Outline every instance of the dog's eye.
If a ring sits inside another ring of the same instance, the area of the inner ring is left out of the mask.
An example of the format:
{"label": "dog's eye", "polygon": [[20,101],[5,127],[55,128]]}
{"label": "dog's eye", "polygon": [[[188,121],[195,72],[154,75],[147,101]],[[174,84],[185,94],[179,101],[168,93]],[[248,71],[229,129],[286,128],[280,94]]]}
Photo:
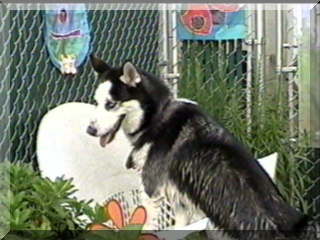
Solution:
{"label": "dog's eye", "polygon": [[106,110],[110,110],[114,108],[115,107],[117,103],[112,101],[107,101],[105,105]]}

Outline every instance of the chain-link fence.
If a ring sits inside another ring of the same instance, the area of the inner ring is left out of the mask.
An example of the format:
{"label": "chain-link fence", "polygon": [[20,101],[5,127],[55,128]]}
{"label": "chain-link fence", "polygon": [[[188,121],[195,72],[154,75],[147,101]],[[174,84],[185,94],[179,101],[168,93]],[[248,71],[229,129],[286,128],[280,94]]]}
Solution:
{"label": "chain-link fence", "polygon": [[[74,101],[90,102],[98,83],[88,61],[80,68],[78,74],[74,76],[63,75],[54,67],[49,58],[44,41],[44,22],[42,10],[7,10],[2,12],[1,23],[8,22],[9,26],[6,37],[7,49],[10,45],[9,58],[1,58],[2,62],[6,67],[5,75],[10,75],[10,88],[7,92],[4,85],[6,81],[1,81],[1,95],[4,105],[10,104],[10,111],[9,115],[10,123],[3,132],[10,135],[11,150],[10,155],[11,162],[21,161],[37,163],[35,151],[37,128],[42,117],[47,111],[62,103]],[[102,11],[96,10],[88,12],[92,39],[91,46],[92,52],[112,65],[117,66],[127,59],[132,59],[136,64],[151,72],[156,73],[158,58],[158,30],[159,12],[152,10],[138,10],[126,11],[108,10]]]}
{"label": "chain-link fence", "polygon": [[[299,116],[299,81],[302,77],[298,73],[300,63],[297,59],[298,41],[295,37],[295,16],[290,8],[266,11],[261,9],[249,10],[246,15],[247,29],[247,38],[243,40],[195,41],[188,40],[180,41],[177,36],[177,10],[168,10],[165,5],[158,10],[89,10],[92,41],[91,46],[92,52],[114,65],[118,65],[127,59],[131,59],[140,67],[146,70],[163,76],[172,86],[177,95],[195,100],[207,111],[227,127],[242,141],[250,147],[258,158],[278,151],[277,184],[288,201],[306,212],[315,214],[320,212],[319,173],[320,159],[303,135],[298,136]],[[79,70],[78,74],[74,77],[62,75],[52,64],[48,56],[44,43],[42,10],[6,10],[2,8],[0,26],[1,32],[5,32],[3,41],[8,53],[5,58],[5,51],[1,52],[0,64],[4,78],[10,81],[0,81],[1,122],[8,116],[10,124],[1,124],[0,148],[5,157],[10,154],[11,161],[23,161],[36,163],[35,144],[38,125],[42,117],[47,111],[60,104],[72,101],[90,102],[97,83],[92,70],[87,61]],[[270,29],[266,26],[276,26]]]}
{"label": "chain-link fence", "polygon": [[314,140],[312,143],[313,147],[316,149],[313,154],[310,164],[310,168],[309,173],[312,177],[313,180],[311,185],[309,187],[309,199],[312,199],[313,203],[313,208],[316,213],[317,211],[317,218],[320,222],[320,120],[319,115],[320,107],[320,82],[319,78],[320,74],[320,26],[320,3],[313,7],[311,14],[311,46],[310,50],[311,58],[310,57],[311,64],[309,68],[311,72],[310,76],[311,80],[310,88],[307,88],[306,91],[310,90],[310,106],[311,104],[310,113],[311,117],[310,126],[310,132],[314,133]]}

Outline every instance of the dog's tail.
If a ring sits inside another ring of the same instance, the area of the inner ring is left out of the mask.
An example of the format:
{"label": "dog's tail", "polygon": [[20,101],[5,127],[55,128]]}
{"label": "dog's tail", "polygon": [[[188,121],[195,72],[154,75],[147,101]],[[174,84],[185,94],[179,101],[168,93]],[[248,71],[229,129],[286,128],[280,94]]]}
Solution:
{"label": "dog's tail", "polygon": [[295,227],[295,232],[294,234],[297,239],[314,240],[319,240],[320,238],[320,222],[318,222],[314,219],[308,216],[305,216]]}

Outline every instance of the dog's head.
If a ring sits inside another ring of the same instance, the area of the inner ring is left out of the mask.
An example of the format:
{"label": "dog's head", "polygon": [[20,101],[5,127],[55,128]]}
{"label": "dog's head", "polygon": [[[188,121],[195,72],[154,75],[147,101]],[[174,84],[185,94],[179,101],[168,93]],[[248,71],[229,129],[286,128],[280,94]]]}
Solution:
{"label": "dog's head", "polygon": [[88,133],[93,136],[100,137],[100,145],[104,147],[113,140],[124,121],[128,123],[125,130],[129,134],[138,130],[146,118],[146,112],[150,113],[152,108],[156,109],[160,103],[171,95],[167,86],[160,80],[150,74],[140,70],[133,65],[130,61],[126,61],[121,67],[117,68],[112,67],[103,61],[91,55],[91,63],[99,78],[101,83],[96,90],[94,96],[97,106],[93,117],[87,129]]}

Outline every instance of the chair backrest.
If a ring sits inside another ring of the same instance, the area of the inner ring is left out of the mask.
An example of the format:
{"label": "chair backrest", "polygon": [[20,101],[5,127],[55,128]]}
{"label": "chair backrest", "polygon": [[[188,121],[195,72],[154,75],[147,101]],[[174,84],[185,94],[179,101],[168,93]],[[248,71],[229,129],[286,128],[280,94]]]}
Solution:
{"label": "chair backrest", "polygon": [[49,111],[42,119],[39,127],[37,139],[37,157],[42,176],[48,177],[53,180],[64,175],[67,178],[73,178],[73,182],[78,191],[74,195],[79,199],[87,200],[92,199],[96,202],[103,203],[106,198],[112,194],[123,191],[128,191],[139,187],[140,179],[134,171],[128,171],[125,167],[125,162],[129,154],[131,148],[130,144],[122,131],[119,132],[113,141],[103,149],[99,143],[99,139],[91,136],[86,133],[86,129],[89,123],[92,111],[95,106],[85,103],[74,102],[63,104]]}
{"label": "chair backrest", "polygon": [[272,179],[275,179],[276,169],[277,162],[278,158],[278,153],[276,152],[262,158],[258,159],[258,161],[264,169]]}

